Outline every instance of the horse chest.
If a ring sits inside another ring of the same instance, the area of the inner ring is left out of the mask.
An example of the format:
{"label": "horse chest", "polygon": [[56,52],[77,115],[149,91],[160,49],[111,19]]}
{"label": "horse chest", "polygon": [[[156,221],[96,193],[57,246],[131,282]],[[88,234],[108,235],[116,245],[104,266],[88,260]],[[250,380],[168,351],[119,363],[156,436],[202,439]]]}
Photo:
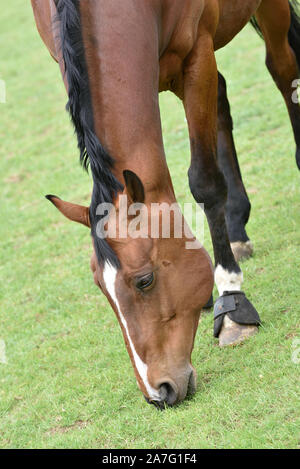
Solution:
{"label": "horse chest", "polygon": [[183,73],[182,71],[183,61],[177,53],[172,52],[164,54],[160,61],[159,92],[170,90],[179,95],[181,94],[181,90],[183,86]]}
{"label": "horse chest", "polygon": [[183,73],[184,61],[194,47],[197,40],[199,23],[206,2],[199,0],[193,0],[185,3],[180,0],[172,3],[173,7],[177,5],[177,8],[180,12],[175,19],[172,15],[172,7],[165,18],[164,31],[161,50],[162,50],[159,63],[160,67],[159,86],[159,91],[163,91],[170,90],[182,99],[183,93]]}

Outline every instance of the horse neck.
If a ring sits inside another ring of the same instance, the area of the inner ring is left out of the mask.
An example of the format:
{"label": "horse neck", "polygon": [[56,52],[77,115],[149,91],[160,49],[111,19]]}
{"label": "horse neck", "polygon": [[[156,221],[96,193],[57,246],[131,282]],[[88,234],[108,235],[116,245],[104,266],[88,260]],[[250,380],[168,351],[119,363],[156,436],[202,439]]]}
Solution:
{"label": "horse neck", "polygon": [[167,199],[175,199],[171,180],[164,153],[158,96],[159,69],[157,19],[152,9],[137,12],[133,2],[123,1],[119,7],[127,9],[124,15],[114,14],[115,2],[80,2],[82,32],[93,112],[94,130],[98,138],[115,161],[113,173],[123,183],[123,171],[129,169],[135,172],[141,179],[153,202],[162,198],[163,193]]}

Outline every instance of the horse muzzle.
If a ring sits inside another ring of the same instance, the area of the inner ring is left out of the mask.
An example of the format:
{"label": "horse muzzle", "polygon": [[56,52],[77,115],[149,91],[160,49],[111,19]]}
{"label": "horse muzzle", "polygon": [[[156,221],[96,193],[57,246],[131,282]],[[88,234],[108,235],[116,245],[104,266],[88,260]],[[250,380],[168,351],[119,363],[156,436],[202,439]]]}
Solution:
{"label": "horse muzzle", "polygon": [[163,410],[167,407],[171,407],[183,401],[186,397],[194,394],[196,390],[196,374],[193,368],[190,368],[187,374],[186,371],[178,380],[166,379],[162,380],[157,386],[159,393],[160,399],[153,400],[150,398],[145,396],[147,403],[151,404],[158,408],[158,409]]}

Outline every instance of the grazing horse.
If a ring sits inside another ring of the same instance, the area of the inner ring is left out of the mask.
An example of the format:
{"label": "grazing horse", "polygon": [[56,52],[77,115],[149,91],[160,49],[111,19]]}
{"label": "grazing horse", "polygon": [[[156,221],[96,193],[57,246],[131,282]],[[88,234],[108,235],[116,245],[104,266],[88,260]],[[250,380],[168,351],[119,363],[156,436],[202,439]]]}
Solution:
{"label": "grazing horse", "polygon": [[[121,213],[121,196],[126,195],[129,209],[123,223],[130,221],[130,206],[137,203],[148,209],[154,203],[169,206],[176,202],[164,152],[158,98],[159,91],[171,90],[183,101],[189,129],[192,158],[188,176],[191,190],[196,202],[203,203],[211,232],[215,261],[215,280],[220,296],[215,305],[214,335],[219,338],[220,345],[234,344],[255,333],[260,322],[258,314],[241,289],[243,275],[232,252],[225,217],[228,178],[230,194],[231,176],[222,173],[222,159],[232,159],[230,118],[224,80],[219,76],[215,59],[215,50],[225,46],[249,21],[255,13],[269,45],[272,67],[278,82],[285,90],[298,75],[296,60],[287,40],[290,12],[288,0],[31,0],[38,29],[51,54],[60,66],[69,98],[68,107],[77,135],[81,161],[84,167],[90,166],[93,179],[93,190],[90,208],[63,201],[54,195],[47,198],[69,219],[82,223],[91,229],[94,250],[91,262],[95,282],[107,297],[118,318],[139,386],[147,401],[161,407],[179,402],[195,389],[195,372],[191,364],[191,354],[201,309],[209,299],[213,285],[212,267],[208,255],[200,244],[193,250],[186,249],[187,234],[179,239],[174,236],[174,220],[170,219],[170,237],[121,237],[119,229],[103,240],[97,229],[101,220],[98,208],[103,203],[112,203],[115,213]],[[277,47],[287,58],[278,58]],[[218,146],[221,152],[219,168],[217,156]],[[295,108],[294,113],[296,122],[299,113]]]}

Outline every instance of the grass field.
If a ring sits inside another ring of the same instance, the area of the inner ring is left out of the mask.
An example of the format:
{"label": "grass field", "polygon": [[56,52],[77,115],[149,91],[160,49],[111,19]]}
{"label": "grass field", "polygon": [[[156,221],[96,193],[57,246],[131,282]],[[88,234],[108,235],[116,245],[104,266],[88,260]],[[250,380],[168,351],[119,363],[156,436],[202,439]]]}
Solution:
{"label": "grass field", "polygon": [[[29,1],[16,0],[2,9],[0,23],[1,61],[0,78],[6,81],[7,103],[0,103],[1,203],[0,250],[0,339],[5,342],[7,363],[0,363],[0,448],[249,448],[300,448],[299,365],[292,359],[299,333],[300,315],[299,234],[300,212],[299,174],[294,161],[294,144],[287,114],[282,99],[264,67],[264,44],[249,27],[224,50],[218,53],[219,68],[227,78],[235,126],[235,135],[242,171],[252,204],[252,216],[247,230],[256,248],[254,257],[243,265],[246,292],[261,314],[263,326],[256,337],[236,348],[220,349],[212,335],[213,321],[212,314],[202,315],[193,354],[193,363],[198,372],[198,389],[196,395],[176,408],[160,412],[147,405],[137,387],[118,323],[106,300],[94,285],[89,268],[91,245],[89,231],[66,220],[43,198],[49,192],[79,203],[88,203],[92,180],[79,166],[75,138],[64,107],[66,98],[58,69],[42,43],[35,28]],[[189,160],[189,144],[181,103],[169,93],[160,97],[167,157],[179,202],[192,201],[186,176]],[[206,229],[205,245],[211,254],[211,243]]]}

